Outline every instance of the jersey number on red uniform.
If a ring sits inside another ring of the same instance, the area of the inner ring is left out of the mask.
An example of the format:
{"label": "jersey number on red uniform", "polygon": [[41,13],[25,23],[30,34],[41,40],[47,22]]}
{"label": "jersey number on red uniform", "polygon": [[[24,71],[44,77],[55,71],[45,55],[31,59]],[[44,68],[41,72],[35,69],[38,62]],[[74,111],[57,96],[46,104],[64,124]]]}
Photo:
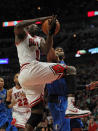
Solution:
{"label": "jersey number on red uniform", "polygon": [[22,98],[24,99],[18,99],[18,106],[27,106],[28,104],[27,98]]}

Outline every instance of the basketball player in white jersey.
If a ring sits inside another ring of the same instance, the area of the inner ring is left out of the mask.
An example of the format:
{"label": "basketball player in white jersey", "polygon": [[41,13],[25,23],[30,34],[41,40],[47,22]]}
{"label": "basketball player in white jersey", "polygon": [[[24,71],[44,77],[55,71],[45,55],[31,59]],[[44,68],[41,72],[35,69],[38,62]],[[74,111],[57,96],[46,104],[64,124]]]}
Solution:
{"label": "basketball player in white jersey", "polygon": [[23,90],[20,85],[18,81],[18,78],[19,74],[17,73],[14,77],[15,86],[7,92],[7,97],[6,101],[8,102],[12,102],[12,103],[8,105],[8,107],[13,109],[12,114],[13,119],[12,124],[17,127],[19,131],[24,131],[25,126],[27,121],[29,118],[31,114],[31,108],[29,106],[28,101],[24,92],[23,91]]}
{"label": "basketball player in white jersey", "polygon": [[[50,49],[53,45],[53,36],[55,31],[56,25],[56,16],[51,16],[47,17],[43,17],[31,20],[26,20],[21,22],[16,25],[14,29],[15,37],[15,42],[17,49],[18,56],[20,64],[21,70],[20,69],[19,82],[20,84],[25,91],[26,92],[26,96],[33,110],[35,106],[39,107],[38,104],[39,103],[42,101],[42,93],[44,89],[46,83],[50,83],[55,80],[60,78],[61,77],[66,74],[68,75],[72,74],[76,74],[76,70],[75,68],[71,66],[67,66],[55,63],[39,62],[40,58],[40,51],[45,54],[47,54]],[[49,29],[50,29],[45,42],[44,38],[36,36],[36,32],[38,31],[38,26],[34,24],[35,22],[39,21],[43,22],[47,19],[51,19],[51,21],[49,21]],[[35,117],[33,116],[39,112],[38,110],[37,113],[34,112],[36,111],[33,111],[33,112],[28,123],[34,128],[38,123],[38,119],[39,121],[41,118],[37,116],[36,122],[35,121]]]}

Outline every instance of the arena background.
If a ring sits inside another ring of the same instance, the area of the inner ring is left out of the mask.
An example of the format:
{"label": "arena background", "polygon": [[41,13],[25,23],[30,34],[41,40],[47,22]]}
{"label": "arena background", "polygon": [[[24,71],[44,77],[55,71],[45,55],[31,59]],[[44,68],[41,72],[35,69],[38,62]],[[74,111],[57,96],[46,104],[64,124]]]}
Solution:
{"label": "arena background", "polygon": [[[66,58],[65,59],[66,63],[76,66],[77,70],[77,80],[78,84],[87,84],[91,82],[92,81],[98,80],[97,73],[98,75],[98,20],[98,11],[97,13],[98,7],[98,0],[65,0],[67,1],[59,0],[55,1],[41,0],[15,0],[17,1],[11,0],[3,0],[0,4],[1,15],[0,16],[0,59],[4,58],[8,58],[10,63],[6,64],[0,64],[0,75],[4,77],[5,81],[5,88],[11,88],[13,85],[13,77],[15,73],[19,71],[19,64],[17,55],[17,51],[14,42],[14,37],[13,26],[9,27],[3,27],[3,22],[20,20],[31,19],[44,16],[48,16],[53,14],[57,14],[59,16],[57,17],[60,22],[61,26],[60,32],[54,37],[54,47],[59,46],[63,47],[64,49]],[[79,92],[80,95],[76,95],[78,100],[77,105],[81,107],[82,108],[88,109],[89,108],[93,113],[93,114],[98,122],[98,90],[95,90],[91,92]],[[42,31],[41,30],[41,35],[45,37],[46,37]],[[80,104],[80,100],[82,100],[82,103]],[[90,51],[89,49],[93,49],[92,48],[94,49]],[[39,26],[41,27],[40,23]]]}

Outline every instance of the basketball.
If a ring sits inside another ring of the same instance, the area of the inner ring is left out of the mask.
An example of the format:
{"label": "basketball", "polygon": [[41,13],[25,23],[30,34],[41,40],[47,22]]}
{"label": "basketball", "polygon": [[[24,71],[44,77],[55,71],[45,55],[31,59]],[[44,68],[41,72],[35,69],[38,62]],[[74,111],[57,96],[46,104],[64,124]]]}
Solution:
{"label": "basketball", "polygon": [[[46,19],[42,25],[42,31],[47,35],[49,31],[49,23],[48,22],[49,18],[47,21]],[[56,27],[54,35],[55,33],[55,35],[59,32],[60,28],[60,24],[57,20],[56,23]]]}

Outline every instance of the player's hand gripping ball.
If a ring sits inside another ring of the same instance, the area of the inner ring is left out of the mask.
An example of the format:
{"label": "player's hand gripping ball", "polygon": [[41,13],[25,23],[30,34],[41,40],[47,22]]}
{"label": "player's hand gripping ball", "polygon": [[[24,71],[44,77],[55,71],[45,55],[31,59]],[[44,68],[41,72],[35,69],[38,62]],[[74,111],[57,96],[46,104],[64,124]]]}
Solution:
{"label": "player's hand gripping ball", "polygon": [[[48,35],[50,26],[49,23],[49,19],[47,19],[47,21],[46,19],[42,25],[42,31],[47,35]],[[60,24],[58,20],[56,20],[56,27],[54,35],[55,35],[59,32],[60,28]]]}

